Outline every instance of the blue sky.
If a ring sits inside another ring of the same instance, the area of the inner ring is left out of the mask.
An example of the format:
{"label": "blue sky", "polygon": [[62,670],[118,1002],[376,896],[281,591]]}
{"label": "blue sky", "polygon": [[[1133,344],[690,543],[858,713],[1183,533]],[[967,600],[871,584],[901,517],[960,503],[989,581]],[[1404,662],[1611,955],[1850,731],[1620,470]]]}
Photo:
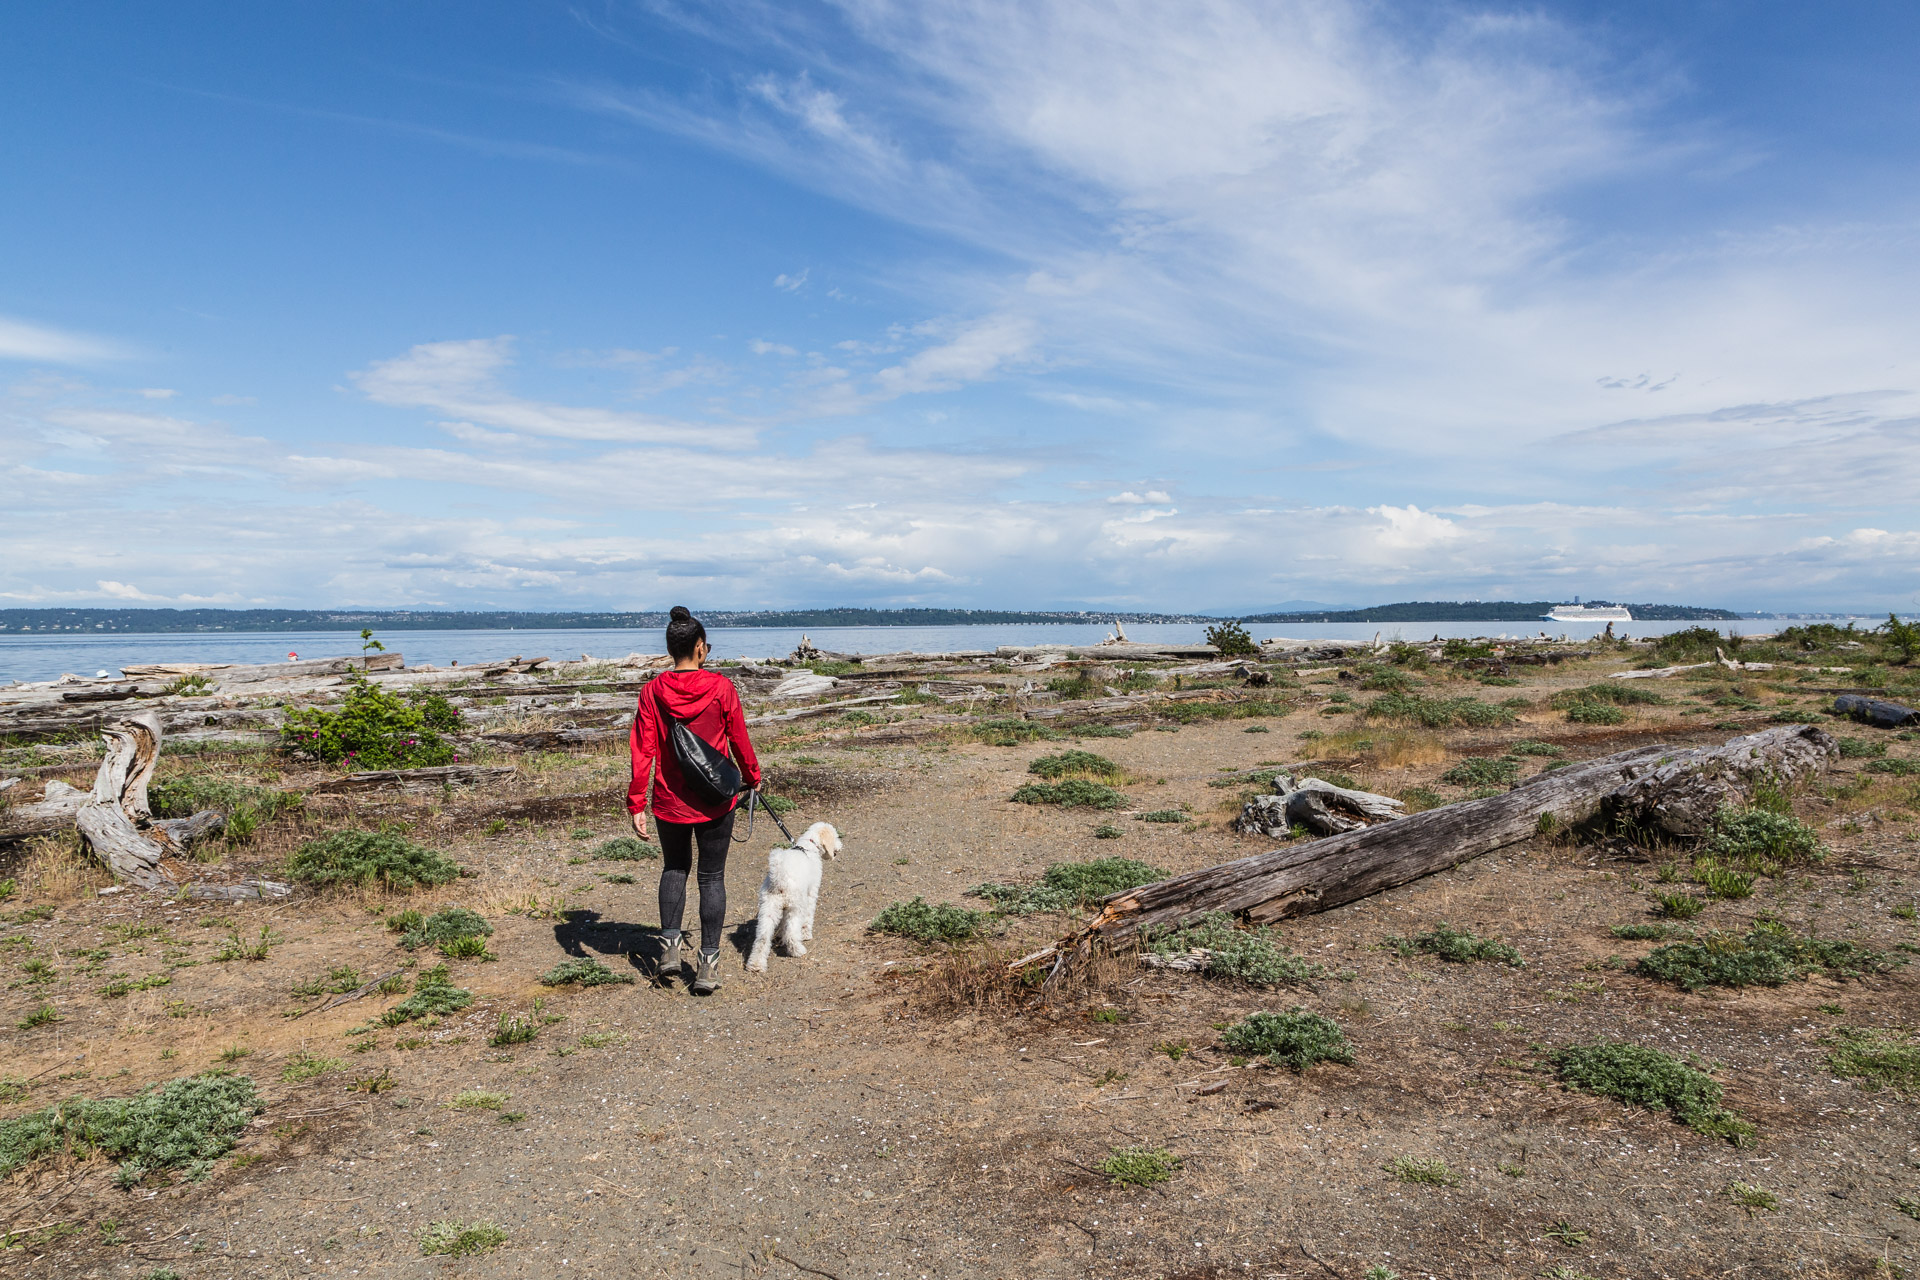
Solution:
{"label": "blue sky", "polygon": [[0,15],[0,467],[6,468],[4,602],[662,608],[872,603],[1239,610],[1293,600],[1606,597],[1762,608],[1915,608],[1920,547],[1920,165],[1920,8],[1909,4],[968,3],[64,5],[26,1]]}

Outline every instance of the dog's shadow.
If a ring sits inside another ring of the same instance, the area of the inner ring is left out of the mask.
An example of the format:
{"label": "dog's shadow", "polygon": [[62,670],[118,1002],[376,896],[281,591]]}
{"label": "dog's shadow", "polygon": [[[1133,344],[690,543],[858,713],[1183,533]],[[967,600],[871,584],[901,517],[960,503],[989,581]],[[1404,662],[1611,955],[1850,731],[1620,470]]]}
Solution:
{"label": "dog's shadow", "polygon": [[[624,957],[632,967],[646,974],[657,972],[662,952],[660,927],[609,919],[593,909],[575,909],[553,927],[555,941],[568,956],[585,959],[591,951],[602,957]],[[727,939],[742,959],[750,952],[755,933],[755,921],[744,921],[728,929]]]}

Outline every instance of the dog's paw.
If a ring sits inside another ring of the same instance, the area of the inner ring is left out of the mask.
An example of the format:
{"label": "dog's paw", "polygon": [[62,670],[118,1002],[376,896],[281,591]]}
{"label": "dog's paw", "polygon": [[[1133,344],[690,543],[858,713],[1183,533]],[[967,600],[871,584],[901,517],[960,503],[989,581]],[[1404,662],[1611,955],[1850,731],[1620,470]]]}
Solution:
{"label": "dog's paw", "polygon": [[768,965],[766,958],[750,957],[745,966],[748,971],[762,973],[766,972]]}
{"label": "dog's paw", "polygon": [[807,948],[797,941],[789,944],[785,950],[786,954],[791,957],[800,957],[808,954]]}

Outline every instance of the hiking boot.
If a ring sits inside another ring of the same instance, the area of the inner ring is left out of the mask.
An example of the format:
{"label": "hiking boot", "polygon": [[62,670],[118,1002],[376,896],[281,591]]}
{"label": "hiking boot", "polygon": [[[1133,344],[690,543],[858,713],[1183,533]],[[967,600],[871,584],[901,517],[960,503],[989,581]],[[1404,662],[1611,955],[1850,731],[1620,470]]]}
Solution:
{"label": "hiking boot", "polygon": [[682,935],[676,933],[672,935],[662,935],[662,951],[656,975],[656,981],[663,985],[680,976],[682,969]]}
{"label": "hiking boot", "polygon": [[722,986],[717,970],[718,951],[710,953],[699,953],[696,973],[691,989],[696,995],[710,995]]}

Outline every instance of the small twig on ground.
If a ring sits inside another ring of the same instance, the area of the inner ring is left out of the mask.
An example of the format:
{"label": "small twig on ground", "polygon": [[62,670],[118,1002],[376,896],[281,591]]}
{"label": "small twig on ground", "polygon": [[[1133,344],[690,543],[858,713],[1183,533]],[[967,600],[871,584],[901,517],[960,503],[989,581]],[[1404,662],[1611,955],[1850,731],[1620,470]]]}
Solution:
{"label": "small twig on ground", "polygon": [[785,1262],[803,1272],[824,1277],[828,1280],[840,1280],[839,1276],[831,1272],[804,1264],[778,1251],[771,1251],[769,1256]]}
{"label": "small twig on ground", "polygon": [[1339,1280],[1339,1273],[1309,1250],[1303,1242],[1297,1246],[1306,1257],[1318,1265],[1330,1275]]}
{"label": "small twig on ground", "polygon": [[296,1019],[317,1012],[362,998],[379,985],[404,972],[408,966],[403,965],[372,980],[351,992],[331,996],[317,1005],[294,1016]]}

